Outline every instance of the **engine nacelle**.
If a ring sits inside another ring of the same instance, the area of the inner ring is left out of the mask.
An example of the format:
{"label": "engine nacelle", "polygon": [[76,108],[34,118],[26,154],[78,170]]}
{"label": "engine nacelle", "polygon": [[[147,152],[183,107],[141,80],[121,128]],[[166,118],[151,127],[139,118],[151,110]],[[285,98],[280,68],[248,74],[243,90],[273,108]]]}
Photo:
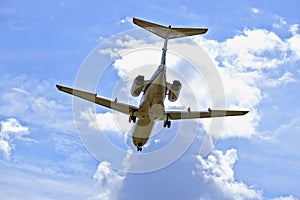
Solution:
{"label": "engine nacelle", "polygon": [[169,101],[174,102],[178,99],[180,92],[181,88],[181,84],[180,81],[176,80],[174,80],[172,85],[169,91],[168,98]]}
{"label": "engine nacelle", "polygon": [[131,95],[135,97],[139,96],[142,91],[144,87],[144,76],[139,75],[139,76],[136,77],[132,85],[131,90]]}

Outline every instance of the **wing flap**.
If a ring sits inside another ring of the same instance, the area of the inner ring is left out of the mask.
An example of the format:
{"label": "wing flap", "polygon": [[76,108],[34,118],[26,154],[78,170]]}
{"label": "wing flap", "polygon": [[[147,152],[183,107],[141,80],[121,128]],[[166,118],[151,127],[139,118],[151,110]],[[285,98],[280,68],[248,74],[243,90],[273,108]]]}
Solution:
{"label": "wing flap", "polygon": [[121,112],[125,114],[131,115],[137,111],[138,111],[138,108],[134,106],[114,100],[114,101],[110,99],[102,97],[98,97],[97,94],[87,92],[59,85],[55,85],[58,89],[59,90],[70,94],[78,97],[105,107],[108,108]]}
{"label": "wing flap", "polygon": [[173,28],[164,26],[150,22],[149,22],[135,18],[133,18],[133,23],[157,35],[165,39],[167,38],[170,39],[178,38],[195,35],[201,34],[205,34],[208,30],[207,28]]}
{"label": "wing flap", "polygon": [[231,116],[238,116],[247,114],[250,111],[246,111],[228,110],[214,110],[208,109],[208,111],[166,111],[166,115],[167,115],[169,119],[174,120],[183,119],[187,119],[206,118],[220,117]]}

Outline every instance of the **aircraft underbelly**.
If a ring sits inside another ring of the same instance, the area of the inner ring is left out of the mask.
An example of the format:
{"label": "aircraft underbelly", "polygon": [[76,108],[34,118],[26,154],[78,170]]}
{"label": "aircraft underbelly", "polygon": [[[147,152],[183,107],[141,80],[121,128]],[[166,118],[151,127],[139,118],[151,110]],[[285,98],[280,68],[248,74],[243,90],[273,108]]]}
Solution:
{"label": "aircraft underbelly", "polygon": [[142,146],[146,143],[150,136],[154,123],[154,121],[149,118],[145,118],[143,119],[138,119],[137,123],[136,124],[133,129],[132,139],[135,146]]}
{"label": "aircraft underbelly", "polygon": [[161,71],[155,78],[145,93],[145,101],[149,102],[148,103],[148,109],[149,117],[154,120],[155,119],[159,119],[164,112],[164,101],[166,92],[165,79],[165,75],[163,71]]}
{"label": "aircraft underbelly", "polygon": [[165,73],[162,69],[144,92],[144,96],[139,110],[140,117],[133,129],[132,139],[135,146],[140,147],[144,145],[150,137],[153,126],[156,119],[160,119],[164,112],[164,102],[166,91]]}

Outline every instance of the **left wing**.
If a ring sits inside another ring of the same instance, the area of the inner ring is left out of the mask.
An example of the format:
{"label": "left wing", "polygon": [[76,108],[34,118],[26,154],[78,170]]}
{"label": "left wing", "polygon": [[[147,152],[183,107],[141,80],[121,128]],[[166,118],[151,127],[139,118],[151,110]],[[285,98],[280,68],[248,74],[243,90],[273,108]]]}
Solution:
{"label": "left wing", "polygon": [[98,97],[97,94],[87,92],[70,88],[64,86],[58,85],[55,86],[59,89],[57,90],[59,90],[70,94],[81,98],[86,100],[111,109],[130,115],[134,115],[135,112],[139,110],[138,108],[132,105],[127,104],[120,102],[117,101],[117,99],[113,100],[106,98],[102,97]]}
{"label": "left wing", "polygon": [[221,117],[228,116],[235,116],[244,115],[248,113],[250,111],[245,111],[227,110],[214,110],[208,109],[208,111],[167,111],[165,113],[168,119],[172,120],[185,119],[205,118]]}

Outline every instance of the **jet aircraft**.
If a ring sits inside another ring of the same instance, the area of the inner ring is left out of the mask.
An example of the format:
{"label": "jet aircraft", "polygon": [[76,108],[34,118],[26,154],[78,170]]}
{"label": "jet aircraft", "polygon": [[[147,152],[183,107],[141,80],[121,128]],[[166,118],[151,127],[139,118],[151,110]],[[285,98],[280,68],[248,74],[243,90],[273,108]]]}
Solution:
{"label": "jet aircraft", "polygon": [[178,99],[182,85],[179,80],[175,80],[171,83],[166,81],[166,56],[168,40],[200,34],[204,34],[209,30],[206,28],[174,28],[170,26],[164,26],[150,22],[135,18],[133,18],[133,23],[143,28],[164,39],[164,44],[162,50],[161,62],[154,74],[152,76],[150,80],[145,80],[143,75],[139,75],[134,80],[130,92],[133,97],[137,97],[142,93],[141,101],[139,106],[131,105],[107,98],[99,96],[96,94],[71,88],[59,85],[56,85],[59,90],[97,104],[117,111],[129,115],[129,122],[133,122],[134,126],[132,130],[132,140],[138,151],[142,151],[142,147],[146,144],[151,134],[155,121],[162,120],[164,127],[170,128],[172,119],[173,120],[219,117],[245,115],[250,111],[228,110],[214,110],[209,108],[207,111],[192,111],[189,109],[185,111],[179,111],[165,110],[165,98],[167,97],[169,101],[174,102]]}

